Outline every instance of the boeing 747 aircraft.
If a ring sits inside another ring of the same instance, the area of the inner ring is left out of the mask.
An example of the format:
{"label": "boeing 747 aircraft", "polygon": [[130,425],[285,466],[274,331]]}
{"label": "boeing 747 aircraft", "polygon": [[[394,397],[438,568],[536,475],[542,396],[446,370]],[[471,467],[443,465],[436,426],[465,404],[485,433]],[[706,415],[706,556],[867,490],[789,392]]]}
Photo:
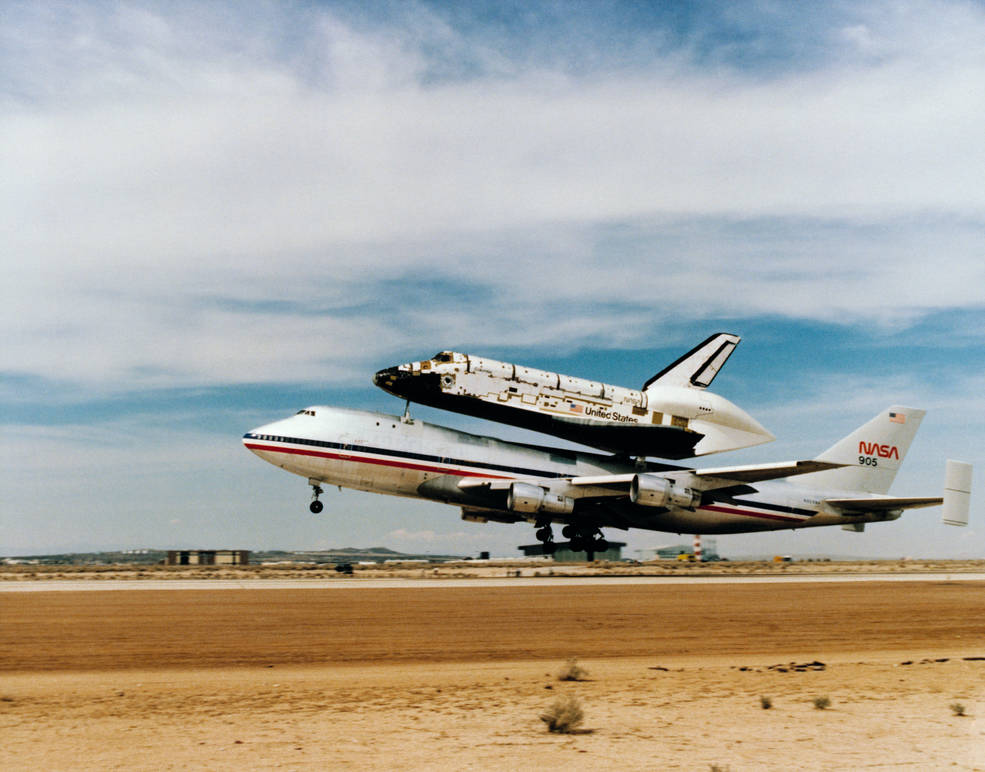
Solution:
{"label": "boeing 747 aircraft", "polygon": [[246,433],[242,443],[260,458],[307,479],[313,490],[312,513],[323,511],[320,496],[325,485],[432,500],[461,507],[463,520],[532,523],[547,552],[553,551],[555,523],[574,550],[601,551],[606,548],[601,528],[632,528],[681,533],[720,534],[836,525],[860,532],[869,523],[898,519],[905,509],[943,505],[946,524],[967,525],[970,499],[971,465],[948,460],[944,497],[895,497],[887,494],[925,413],[921,410],[898,406],[887,408],[813,460],[760,465],[696,469],[508,442],[390,415],[337,408],[316,406]]}

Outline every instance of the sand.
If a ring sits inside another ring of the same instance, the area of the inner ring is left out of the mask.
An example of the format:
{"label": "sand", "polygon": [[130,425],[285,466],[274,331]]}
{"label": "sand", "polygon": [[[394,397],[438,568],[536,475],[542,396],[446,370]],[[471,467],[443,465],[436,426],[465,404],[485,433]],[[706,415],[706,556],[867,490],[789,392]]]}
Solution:
{"label": "sand", "polygon": [[[857,769],[985,769],[985,583],[949,581],[901,583],[543,587],[311,590],[51,592],[0,595],[0,769],[591,769]],[[573,695],[585,710],[582,734],[549,734],[539,717],[559,695]],[[562,683],[556,676],[570,656],[588,671],[588,680]],[[831,701],[824,711],[812,705],[822,695]],[[951,706],[960,703],[967,715],[957,716]]]}

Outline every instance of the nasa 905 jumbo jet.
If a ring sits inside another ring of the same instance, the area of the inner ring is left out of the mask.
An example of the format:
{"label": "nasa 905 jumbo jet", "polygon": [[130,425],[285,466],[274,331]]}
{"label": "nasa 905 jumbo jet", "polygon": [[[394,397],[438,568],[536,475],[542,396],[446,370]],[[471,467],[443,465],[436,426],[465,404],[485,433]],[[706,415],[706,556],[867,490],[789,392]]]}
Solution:
{"label": "nasa 905 jumbo jet", "polygon": [[375,374],[374,383],[389,393],[410,401],[549,434],[595,448],[629,456],[656,456],[668,459],[679,459],[738,449],[772,441],[775,437],[738,406],[718,395],[706,390],[740,341],[739,335],[720,333],[710,337],[648,380],[640,391],[452,351],[440,352],[431,358],[387,368]]}
{"label": "nasa 905 jumbo jet", "polygon": [[850,531],[862,531],[867,523],[894,520],[906,509],[944,504],[944,523],[966,526],[970,504],[971,465],[948,460],[944,497],[898,497],[886,495],[925,412],[897,405],[886,409],[813,460],[700,469],[508,442],[385,414],[317,406],[246,433],[242,443],[262,459],[307,479],[314,493],[310,511],[320,513],[323,484],[431,500],[461,507],[463,519],[476,522],[532,522],[546,553],[555,550],[553,524],[559,524],[573,551],[599,552],[607,548],[601,528],[633,528],[680,533],[721,534],[838,525]]}

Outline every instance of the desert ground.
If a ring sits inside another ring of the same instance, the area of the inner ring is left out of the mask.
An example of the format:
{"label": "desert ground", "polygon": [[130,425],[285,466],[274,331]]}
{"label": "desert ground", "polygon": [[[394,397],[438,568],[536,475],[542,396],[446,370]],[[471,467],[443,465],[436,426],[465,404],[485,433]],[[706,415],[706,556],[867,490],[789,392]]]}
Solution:
{"label": "desert ground", "polygon": [[[805,580],[786,583],[546,586],[530,585],[408,588],[282,589],[192,590],[0,592],[0,769],[588,769],[846,769],[985,770],[985,582],[974,580],[816,582]],[[576,733],[550,733],[540,718],[559,696],[574,696],[585,713]],[[558,680],[572,657],[585,672],[580,681]]]}

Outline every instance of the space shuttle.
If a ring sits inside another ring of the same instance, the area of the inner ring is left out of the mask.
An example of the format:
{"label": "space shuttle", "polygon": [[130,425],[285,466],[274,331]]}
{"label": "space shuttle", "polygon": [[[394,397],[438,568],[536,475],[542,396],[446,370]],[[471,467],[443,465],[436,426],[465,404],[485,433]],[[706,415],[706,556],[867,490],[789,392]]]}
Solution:
{"label": "space shuttle", "polygon": [[443,351],[430,358],[387,368],[375,373],[374,383],[386,391],[408,401],[536,431],[627,457],[681,459],[749,447],[774,440],[774,436],[743,410],[725,398],[706,390],[740,341],[739,336],[727,333],[713,335],[653,376],[637,390],[450,351]]}

